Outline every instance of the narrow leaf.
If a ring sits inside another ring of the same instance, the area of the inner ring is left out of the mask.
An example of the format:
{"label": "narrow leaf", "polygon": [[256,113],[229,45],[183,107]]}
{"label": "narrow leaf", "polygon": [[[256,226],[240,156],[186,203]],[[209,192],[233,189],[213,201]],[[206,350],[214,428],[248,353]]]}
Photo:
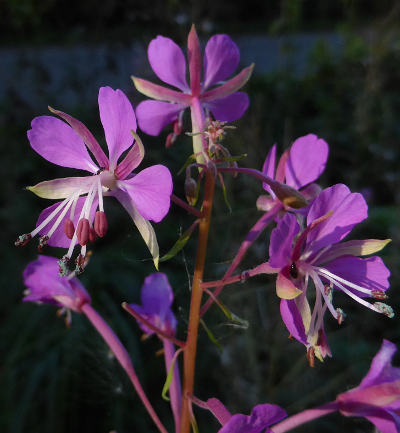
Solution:
{"label": "narrow leaf", "polygon": [[188,166],[196,161],[196,159],[194,155],[190,155],[184,164],[180,169],[177,174],[180,175]]}
{"label": "narrow leaf", "polygon": [[217,348],[221,351],[222,351],[222,347],[221,346],[211,331],[206,325],[204,321],[204,320],[201,319],[200,322],[201,323],[209,338],[212,343],[217,346]]}
{"label": "narrow leaf", "polygon": [[175,256],[186,244],[190,238],[194,230],[198,224],[200,220],[196,220],[179,238],[173,246],[164,256],[159,259],[160,262],[163,262],[169,260]]}

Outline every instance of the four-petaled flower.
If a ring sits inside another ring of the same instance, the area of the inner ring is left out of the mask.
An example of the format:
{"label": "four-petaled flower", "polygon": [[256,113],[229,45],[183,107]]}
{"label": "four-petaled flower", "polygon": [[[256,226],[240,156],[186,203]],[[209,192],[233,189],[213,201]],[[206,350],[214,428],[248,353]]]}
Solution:
{"label": "four-petaled flower", "polygon": [[[175,335],[177,322],[174,314],[171,309],[171,307],[173,300],[173,292],[166,275],[163,273],[155,273],[147,276],[141,289],[141,299],[142,305],[130,304],[130,307],[152,324],[159,329],[168,333],[171,335]],[[150,329],[142,322],[138,321],[141,328],[146,334],[152,334],[155,332]]]}
{"label": "four-petaled flower", "polygon": [[[314,199],[322,189],[313,182],[320,177],[325,169],[329,153],[329,147],[325,140],[319,138],[314,134],[310,134],[297,138],[293,143],[290,148],[283,153],[277,165],[276,162],[276,145],[273,146],[268,153],[263,166],[263,173],[270,178],[286,184],[298,190],[300,190],[307,200]],[[270,186],[264,183],[263,186],[268,195],[261,195],[257,200],[257,209],[269,212],[277,203],[281,203],[276,197]],[[304,207],[301,212],[305,211]]]}
{"label": "four-petaled flower", "polygon": [[[61,273],[66,274],[75,244],[79,243],[82,247],[77,260],[77,271],[81,271],[86,251],[86,242],[95,240],[97,236],[103,237],[107,230],[107,220],[104,212],[103,195],[115,197],[129,213],[152,254],[155,265],[158,266],[159,251],[155,233],[149,221],[160,222],[169,210],[172,191],[172,179],[169,171],[164,165],[154,165],[135,174],[131,173],[141,162],[144,156],[144,148],[139,138],[135,133],[137,127],[135,114],[129,100],[121,90],[114,90],[109,87],[102,87],[99,91],[98,100],[101,120],[104,130],[109,153],[109,159],[105,154],[96,140],[87,128],[79,121],[65,113],[50,108],[66,122],[51,116],[36,117],[32,122],[32,128],[27,132],[32,149],[54,164],[88,171],[92,175],[84,177],[73,177],[44,181],[28,189],[41,197],[51,199],[65,199],[44,210],[39,217],[36,228],[28,234],[21,235],[15,245],[23,245],[38,233],[41,235],[39,249],[46,245],[68,248],[68,252],[60,262]],[[86,148],[90,150],[98,163],[93,162]],[[122,161],[118,163],[119,157],[129,149]]]}
{"label": "four-petaled flower", "polygon": [[389,341],[384,340],[380,349],[373,359],[370,369],[358,387],[352,389],[339,395],[336,400],[338,404],[339,410],[344,416],[355,416],[364,417],[374,424],[382,433],[396,433],[400,432],[400,368],[392,366],[391,362],[393,357],[397,350],[395,345]]}
{"label": "four-petaled flower", "polygon": [[[353,193],[344,184],[338,184],[322,191],[311,205],[307,217],[307,227],[301,231],[297,218],[292,214],[285,214],[271,234],[269,252],[270,256],[269,264],[278,274],[276,284],[277,295],[281,298],[281,312],[283,320],[291,335],[306,346],[311,365],[315,354],[319,359],[330,353],[323,327],[323,317],[327,308],[340,324],[345,319],[342,309],[335,309],[332,303],[332,293],[334,287],[345,293],[361,304],[375,311],[393,317],[392,308],[379,301],[386,298],[385,292],[389,286],[388,278],[391,274],[380,258],[376,256],[365,258],[358,257],[372,254],[382,249],[390,240],[356,240],[338,243],[349,234],[355,225],[367,218],[367,205],[361,194]],[[316,290],[315,304],[312,314],[306,294],[310,278],[313,282]],[[379,302],[369,303],[364,297],[374,297]]]}
{"label": "four-petaled flower", "polygon": [[[198,37],[193,25],[188,37],[188,55],[190,86],[187,82],[186,75],[186,62],[183,52],[175,42],[168,38],[159,36],[151,41],[148,48],[148,58],[153,71],[162,81],[179,89],[179,91],[164,87],[139,78],[132,77],[137,90],[156,101],[146,100],[139,104],[136,111],[140,128],[145,132],[151,135],[158,135],[167,124],[174,123],[174,133],[168,137],[167,144],[182,130],[182,114],[187,107],[191,108],[193,132],[203,132],[205,125],[205,120],[211,113],[216,120],[229,122],[240,118],[246,110],[249,104],[247,93],[237,92],[247,81],[252,73],[253,65],[243,69],[240,73],[223,84],[218,85],[233,73],[239,64],[240,54],[238,47],[226,34],[213,35],[208,42],[205,48],[203,63]],[[201,140],[194,140],[194,154],[202,153]]]}
{"label": "four-petaled flower", "polygon": [[73,273],[68,277],[60,277],[58,271],[58,264],[56,258],[41,255],[38,259],[28,264],[23,274],[24,282],[27,288],[23,301],[52,304],[67,310],[72,310],[76,312],[80,312],[83,305],[91,302],[90,296],[77,278],[75,278]]}

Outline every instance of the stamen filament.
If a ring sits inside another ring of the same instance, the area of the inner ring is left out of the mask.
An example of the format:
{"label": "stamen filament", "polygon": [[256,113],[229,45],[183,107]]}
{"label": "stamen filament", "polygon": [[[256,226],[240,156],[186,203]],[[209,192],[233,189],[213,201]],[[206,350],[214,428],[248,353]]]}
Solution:
{"label": "stamen filament", "polygon": [[330,277],[336,281],[339,281],[354,289],[358,290],[360,292],[365,293],[371,296],[372,296],[372,291],[361,286],[355,284],[338,276],[338,275],[333,274],[324,268],[319,268],[315,267],[315,270],[321,274],[323,274],[323,276]]}
{"label": "stamen filament", "polygon": [[70,199],[71,198],[67,198],[62,201],[50,215],[38,226],[29,234],[33,237],[32,238],[44,228],[58,213],[65,205]]}
{"label": "stamen filament", "polygon": [[79,190],[77,195],[75,196],[73,204],[71,208],[70,216],[70,220],[73,221],[74,221],[75,211],[77,202],[81,192],[81,190]]}
{"label": "stamen filament", "polygon": [[313,280],[316,286],[321,293],[333,317],[337,320],[338,318],[338,314],[336,310],[334,308],[328,297],[325,293],[324,286],[321,280],[316,272],[312,271],[311,272],[311,277]]}
{"label": "stamen filament", "polygon": [[50,230],[48,232],[46,236],[49,238],[51,237],[60,224],[62,220],[65,216],[71,206],[76,195],[75,193],[72,197],[70,197],[69,201],[64,208],[60,214]]}
{"label": "stamen filament", "polygon": [[100,178],[100,176],[98,176],[98,192],[99,206],[99,210],[103,212],[104,212],[103,199],[102,186]]}

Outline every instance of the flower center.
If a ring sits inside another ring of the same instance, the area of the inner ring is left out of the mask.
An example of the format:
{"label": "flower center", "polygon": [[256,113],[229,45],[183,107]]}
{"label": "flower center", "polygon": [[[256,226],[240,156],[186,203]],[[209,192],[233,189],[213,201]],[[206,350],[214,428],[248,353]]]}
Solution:
{"label": "flower center", "polygon": [[103,186],[111,190],[115,189],[117,185],[117,179],[114,173],[108,170],[103,170],[99,175],[102,186]]}

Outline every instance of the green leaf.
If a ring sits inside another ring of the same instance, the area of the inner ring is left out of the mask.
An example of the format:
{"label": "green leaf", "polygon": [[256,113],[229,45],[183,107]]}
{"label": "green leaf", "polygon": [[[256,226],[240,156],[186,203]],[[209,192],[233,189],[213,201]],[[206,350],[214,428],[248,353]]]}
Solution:
{"label": "green leaf", "polygon": [[165,383],[162,390],[162,394],[161,395],[164,400],[169,401],[170,401],[170,399],[167,395],[167,393],[169,389],[172,382],[173,377],[173,373],[175,364],[177,357],[174,357],[172,360],[167,376]]}
{"label": "green leaf", "polygon": [[229,202],[227,194],[226,186],[225,186],[222,175],[219,175],[221,185],[223,192],[224,200],[227,207],[229,211],[229,213],[232,213],[232,209]]}
{"label": "green leaf", "polygon": [[196,161],[196,159],[194,155],[190,155],[184,164],[180,169],[177,174],[180,175],[188,166]]}
{"label": "green leaf", "polygon": [[237,162],[247,157],[249,155],[245,154],[242,154],[242,155],[226,157],[224,158],[223,159],[224,162]]}
{"label": "green leaf", "polygon": [[200,222],[196,219],[195,223],[190,226],[179,238],[173,246],[164,256],[159,259],[160,262],[163,262],[169,260],[175,256],[185,245],[188,241],[190,239],[191,235],[198,224]]}
{"label": "green leaf", "polygon": [[218,298],[215,298],[214,301],[219,307],[227,318],[232,322],[236,324],[245,329],[249,328],[249,322],[246,320],[241,318],[235,314],[230,311]]}
{"label": "green leaf", "polygon": [[222,351],[222,347],[217,340],[211,331],[206,325],[204,321],[204,320],[201,319],[200,322],[205,330],[211,342],[215,345],[216,345],[219,350]]}

